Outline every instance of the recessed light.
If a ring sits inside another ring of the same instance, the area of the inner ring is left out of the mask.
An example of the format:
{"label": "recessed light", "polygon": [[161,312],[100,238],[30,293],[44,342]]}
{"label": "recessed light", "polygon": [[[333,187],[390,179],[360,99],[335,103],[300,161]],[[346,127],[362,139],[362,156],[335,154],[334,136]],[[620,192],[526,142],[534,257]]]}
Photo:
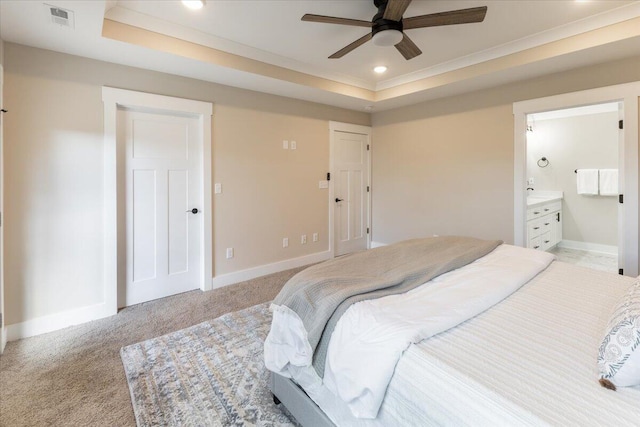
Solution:
{"label": "recessed light", "polygon": [[182,2],[187,8],[195,10],[201,9],[204,5],[204,0],[182,0]]}
{"label": "recessed light", "polygon": [[374,72],[381,74],[387,71],[387,67],[385,66],[377,66],[374,68]]}

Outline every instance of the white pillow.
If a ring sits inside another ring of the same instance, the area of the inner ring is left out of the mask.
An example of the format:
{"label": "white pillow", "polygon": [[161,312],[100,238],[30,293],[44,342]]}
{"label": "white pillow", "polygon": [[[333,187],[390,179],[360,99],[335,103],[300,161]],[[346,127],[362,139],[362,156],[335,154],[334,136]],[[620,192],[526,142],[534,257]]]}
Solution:
{"label": "white pillow", "polygon": [[612,316],[609,321],[606,334],[599,349],[598,366],[601,378],[600,382],[604,387],[616,389],[610,385],[620,386],[629,386],[640,385],[640,282],[636,282],[618,302]]}

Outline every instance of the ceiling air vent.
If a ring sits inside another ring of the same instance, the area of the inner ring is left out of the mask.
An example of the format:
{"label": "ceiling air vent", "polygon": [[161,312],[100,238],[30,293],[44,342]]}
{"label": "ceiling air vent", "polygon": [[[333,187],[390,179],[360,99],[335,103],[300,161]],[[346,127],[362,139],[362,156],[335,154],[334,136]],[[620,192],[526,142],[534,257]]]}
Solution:
{"label": "ceiling air vent", "polygon": [[70,28],[74,28],[74,12],[70,10],[65,9],[55,6],[44,4],[45,10],[46,8],[48,18],[51,23]]}

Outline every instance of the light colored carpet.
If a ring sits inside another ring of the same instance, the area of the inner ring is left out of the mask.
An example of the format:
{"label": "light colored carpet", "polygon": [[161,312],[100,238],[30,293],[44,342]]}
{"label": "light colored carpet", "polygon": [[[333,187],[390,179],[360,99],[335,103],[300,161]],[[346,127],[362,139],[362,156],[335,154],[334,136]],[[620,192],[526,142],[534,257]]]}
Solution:
{"label": "light colored carpet", "polygon": [[123,367],[119,351],[123,347],[189,327],[234,311],[272,300],[287,280],[302,269],[295,269],[207,292],[194,291],[122,309],[118,315],[43,335],[9,343],[0,359],[0,426],[135,426],[135,420]]}
{"label": "light colored carpet", "polygon": [[200,426],[221,427],[242,425],[267,427],[286,426],[298,426],[274,403],[268,387],[269,374],[265,367],[263,354],[264,342],[270,328],[271,313],[268,308],[269,302],[238,311],[226,314],[217,319],[123,348],[121,354],[131,393],[133,405],[138,427],[167,426],[193,427]]}

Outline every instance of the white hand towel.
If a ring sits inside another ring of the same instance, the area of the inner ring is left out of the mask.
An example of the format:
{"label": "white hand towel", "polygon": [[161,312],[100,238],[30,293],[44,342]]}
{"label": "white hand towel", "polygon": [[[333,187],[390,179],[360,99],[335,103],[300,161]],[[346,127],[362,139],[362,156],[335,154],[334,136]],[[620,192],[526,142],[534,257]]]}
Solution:
{"label": "white hand towel", "polygon": [[598,195],[598,169],[577,169],[577,193],[585,195]]}
{"label": "white hand towel", "polygon": [[619,192],[618,187],[618,169],[599,169],[599,189],[600,195],[605,196],[617,196]]}

